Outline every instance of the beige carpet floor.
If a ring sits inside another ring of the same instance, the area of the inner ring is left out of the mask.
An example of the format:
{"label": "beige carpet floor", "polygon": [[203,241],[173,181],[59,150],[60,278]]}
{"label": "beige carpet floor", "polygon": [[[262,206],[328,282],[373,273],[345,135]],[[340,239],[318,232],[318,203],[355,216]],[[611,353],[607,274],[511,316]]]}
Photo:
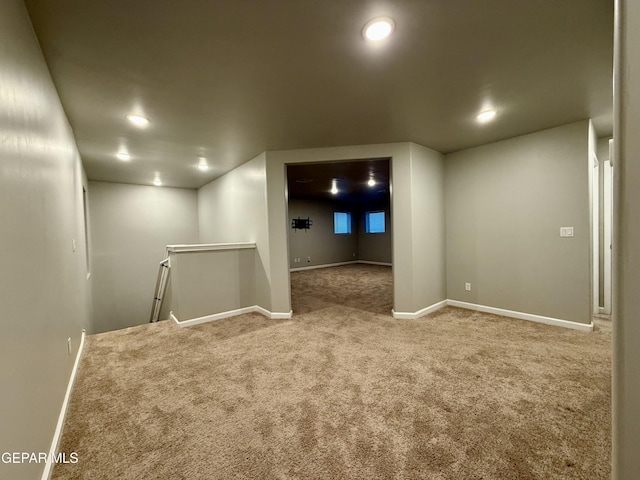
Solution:
{"label": "beige carpet floor", "polygon": [[181,330],[168,321],[88,337],[59,450],[78,453],[79,463],[55,466],[53,479],[497,479],[610,479],[610,333],[605,327],[586,333],[452,308],[412,321],[391,319],[391,269],[383,267],[359,265],[292,273],[293,320],[274,321],[253,313]]}

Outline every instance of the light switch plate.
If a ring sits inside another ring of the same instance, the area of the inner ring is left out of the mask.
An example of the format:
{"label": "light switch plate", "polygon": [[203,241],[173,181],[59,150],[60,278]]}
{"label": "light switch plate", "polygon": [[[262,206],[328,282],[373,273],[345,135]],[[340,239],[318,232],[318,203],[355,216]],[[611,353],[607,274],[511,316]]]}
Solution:
{"label": "light switch plate", "polygon": [[560,236],[563,237],[573,237],[574,235],[574,228],[572,227],[560,227]]}

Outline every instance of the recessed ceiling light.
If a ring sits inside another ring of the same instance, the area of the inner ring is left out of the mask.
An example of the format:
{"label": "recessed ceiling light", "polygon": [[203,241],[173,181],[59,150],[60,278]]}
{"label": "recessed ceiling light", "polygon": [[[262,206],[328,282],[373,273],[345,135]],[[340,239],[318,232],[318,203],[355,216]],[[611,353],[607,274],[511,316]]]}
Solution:
{"label": "recessed ceiling light", "polygon": [[162,183],[160,179],[158,178],[157,178],[153,181],[153,185],[158,186],[162,186]]}
{"label": "recessed ceiling light", "polygon": [[209,166],[205,157],[199,157],[199,163],[197,167],[199,169],[202,171],[205,171],[209,169]]}
{"label": "recessed ceiling light", "polygon": [[375,180],[371,177],[368,181],[367,183],[369,187],[372,187],[376,185],[376,184]]}
{"label": "recessed ceiling light", "polygon": [[365,24],[363,31],[364,38],[370,41],[379,41],[386,38],[394,31],[395,23],[390,17],[376,17]]}
{"label": "recessed ceiling light", "polygon": [[118,152],[116,155],[117,158],[122,161],[129,161],[131,160],[131,156],[129,153],[125,152]]}
{"label": "recessed ceiling light", "polygon": [[146,127],[149,123],[149,119],[141,115],[137,114],[130,114],[126,115],[126,117],[131,123],[138,127]]}
{"label": "recessed ceiling light", "polygon": [[476,116],[477,121],[481,123],[486,123],[494,119],[497,114],[497,110],[487,110],[480,113]]}

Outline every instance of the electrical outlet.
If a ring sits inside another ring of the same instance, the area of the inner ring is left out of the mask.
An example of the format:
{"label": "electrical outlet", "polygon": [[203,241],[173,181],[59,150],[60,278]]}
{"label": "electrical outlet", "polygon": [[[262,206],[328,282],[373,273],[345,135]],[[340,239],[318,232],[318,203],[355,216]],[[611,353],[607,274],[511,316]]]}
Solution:
{"label": "electrical outlet", "polygon": [[311,257],[309,257],[311,256],[307,257],[307,262],[310,263],[311,261]]}
{"label": "electrical outlet", "polygon": [[471,291],[471,283],[467,283],[469,282],[465,283],[465,290],[467,291]]}
{"label": "electrical outlet", "polygon": [[69,336],[67,342],[68,350],[68,354],[71,355],[72,349],[71,343],[71,339]]}

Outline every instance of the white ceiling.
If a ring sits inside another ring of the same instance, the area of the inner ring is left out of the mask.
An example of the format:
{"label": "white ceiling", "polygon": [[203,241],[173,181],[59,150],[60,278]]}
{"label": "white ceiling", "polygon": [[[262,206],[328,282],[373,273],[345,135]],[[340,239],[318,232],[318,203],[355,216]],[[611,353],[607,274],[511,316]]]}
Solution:
{"label": "white ceiling", "polygon": [[[89,179],[150,185],[157,171],[166,186],[197,188],[264,151],[327,146],[413,141],[445,153],[592,117],[601,137],[612,133],[613,0],[180,0],[26,0],[35,30],[75,135]],[[375,47],[363,40],[361,30],[366,21],[380,14],[393,17],[397,28],[389,40]],[[141,112],[151,119],[150,127],[140,131],[123,118],[130,112]],[[479,126],[474,116],[489,105],[500,111],[494,123]],[[196,168],[200,154],[207,157],[213,168],[203,173]],[[114,157],[123,146],[134,158],[125,164]]]}

